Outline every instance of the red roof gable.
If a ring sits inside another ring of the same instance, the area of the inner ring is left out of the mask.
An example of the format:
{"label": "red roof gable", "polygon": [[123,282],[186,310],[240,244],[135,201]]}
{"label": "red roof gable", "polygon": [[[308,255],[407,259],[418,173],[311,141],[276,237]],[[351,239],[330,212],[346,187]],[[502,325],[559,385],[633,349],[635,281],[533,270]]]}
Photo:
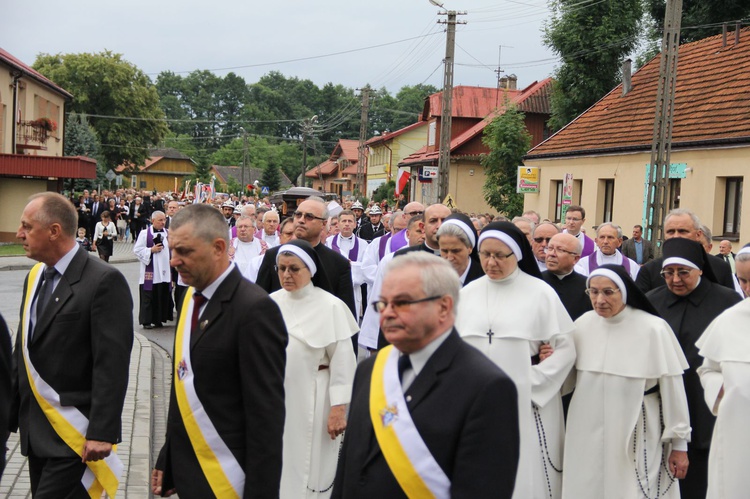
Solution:
{"label": "red roof gable", "polygon": [[305,173],[305,177],[310,178],[317,178],[324,175],[330,175],[335,172],[338,167],[338,165],[335,161],[327,160],[318,165],[311,168]]}
{"label": "red roof gable", "polygon": [[375,136],[368,140],[367,139],[366,145],[372,145],[394,139],[395,138],[407,132],[423,126],[427,126],[427,121],[419,121],[396,131],[391,133],[384,133],[381,135]]}
{"label": "red roof gable", "polygon": [[[734,45],[734,33],[728,33],[727,46],[723,46],[721,35],[682,45],[679,50],[677,81],[672,138],[673,147],[715,144],[750,140],[750,27],[741,30],[740,44]],[[628,150],[649,150],[652,142],[656,97],[660,60],[657,56],[632,76],[632,89],[626,96],[622,95],[621,84],[577,118],[544,142],[531,150],[527,158],[623,151]]]}
{"label": "red roof gable", "polygon": [[340,139],[331,154],[330,159],[335,160],[339,158],[344,158],[351,162],[355,162],[358,161],[358,149],[359,141],[350,139]]}
{"label": "red roof gable", "polygon": [[26,76],[30,77],[59,94],[69,99],[73,97],[73,95],[54,83],[37,71],[21,61],[0,47],[0,62],[3,62],[26,74]]}

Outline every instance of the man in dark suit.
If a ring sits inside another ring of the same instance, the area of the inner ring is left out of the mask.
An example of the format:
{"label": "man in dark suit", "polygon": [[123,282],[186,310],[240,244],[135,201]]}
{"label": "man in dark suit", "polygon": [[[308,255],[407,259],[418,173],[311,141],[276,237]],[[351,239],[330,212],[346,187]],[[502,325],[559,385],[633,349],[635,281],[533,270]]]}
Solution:
{"label": "man in dark suit", "polygon": [[716,283],[711,268],[706,262],[712,257],[706,254],[700,242],[680,238],[666,240],[663,246],[663,273],[666,285],[651,291],[647,296],[658,312],[669,324],[678,339],[689,365],[684,374],[684,380],[692,430],[690,444],[688,448],[689,471],[684,479],[680,480],[681,498],[705,498],[707,488],[708,458],[715,420],[704,400],[704,392],[696,369],[702,365],[703,360],[695,344],[710,323],[725,310],[742,300],[737,293]]}
{"label": "man in dark suit", "polygon": [[369,243],[374,239],[385,234],[385,227],[381,220],[382,212],[381,208],[376,203],[370,210],[368,220],[360,225],[359,233],[359,237],[365,240]]}
{"label": "man in dark suit", "polygon": [[[172,263],[186,284],[192,286],[187,292],[175,339],[174,373],[171,391],[166,440],[152,475],[153,494],[169,496],[175,489],[182,499],[217,497],[278,498],[281,473],[283,432],[285,415],[284,399],[285,349],[289,338],[278,307],[263,290],[243,278],[237,267],[229,261],[227,250],[229,243],[226,221],[219,211],[208,205],[190,205],[175,215],[168,238],[172,253]],[[204,438],[213,452],[196,452],[194,443]],[[231,491],[216,473],[218,464],[231,484]]]}
{"label": "man in dark suit", "polygon": [[643,229],[641,225],[635,225],[633,228],[633,237],[624,241],[620,249],[623,255],[635,261],[640,265],[644,265],[654,259],[654,252],[652,242],[642,238],[642,233]]}
{"label": "man in dark suit", "polygon": [[[393,498],[425,496],[424,488],[415,490],[408,483],[432,483],[433,495],[463,498],[510,498],[513,492],[519,456],[519,440],[517,394],[514,383],[481,353],[462,341],[454,327],[454,308],[460,288],[459,278],[447,262],[424,252],[415,252],[393,260],[389,265],[377,305],[383,330],[391,345],[360,364],[355,377],[348,426],[334,484],[332,498]],[[392,439],[404,437],[403,430],[415,432],[403,451],[421,450],[422,460],[403,459]],[[401,475],[404,468],[413,468],[419,480]],[[370,407],[372,391],[374,400],[383,399],[382,406]],[[374,424],[370,410],[377,410],[380,416]]]}
{"label": "man in dark suit", "polygon": [[[294,213],[294,234],[297,239],[305,240],[311,244],[317,253],[323,266],[324,276],[327,280],[334,295],[346,303],[356,318],[356,311],[351,270],[349,260],[320,241],[322,230],[328,219],[328,211],[324,201],[317,197],[311,197],[302,202]],[[275,270],[275,264],[279,246],[267,250],[258,272],[256,283],[269,293],[280,289],[278,274]]]}
{"label": "man in dark suit", "polygon": [[94,231],[96,224],[101,221],[101,214],[107,209],[106,202],[102,201],[99,195],[94,195],[93,198],[90,209],[89,226],[89,233],[93,238]]}
{"label": "man in dark suit", "polygon": [[736,254],[732,250],[732,243],[728,240],[722,240],[719,245],[719,253],[717,257],[723,260],[730,265],[731,270],[732,274],[736,274]]}
{"label": "man in dark suit", "polygon": [[[100,260],[89,256],[75,241],[77,218],[75,209],[62,195],[46,192],[32,196],[23,213],[17,236],[22,242],[27,256],[40,262],[30,272],[24,286],[24,297],[14,359],[13,385],[16,398],[8,429],[20,428],[21,451],[28,459],[32,495],[36,497],[90,497],[81,482],[88,462],[104,459],[121,439],[121,415],[128,382],[130,354],[133,340],[132,300],[126,280],[118,270]],[[73,411],[87,420],[72,440],[63,440],[56,429],[63,414]],[[54,411],[44,412],[33,391],[38,391],[47,401],[54,393],[43,392],[45,382],[59,398]],[[36,371],[41,379],[31,380],[26,369]]]}
{"label": "man in dark suit", "polygon": [[437,203],[427,207],[424,212],[424,234],[425,238],[422,244],[418,246],[411,246],[398,250],[395,255],[399,256],[414,251],[423,251],[430,252],[438,256],[440,255],[440,250],[438,242],[437,233],[445,219],[451,214],[451,210],[444,205]]}
{"label": "man in dark suit", "polygon": [[[700,220],[692,211],[687,209],[673,209],[667,215],[664,222],[664,240],[681,237],[700,242],[703,236]],[[663,258],[657,258],[641,267],[636,280],[636,284],[641,291],[645,293],[666,284],[660,274],[663,262]],[[728,264],[715,256],[708,255],[707,262],[710,266],[718,284],[722,285],[731,289],[736,289],[735,282]]]}
{"label": "man in dark suit", "polygon": [[12,400],[11,381],[11,362],[12,344],[7,326],[2,316],[0,316],[0,479],[2,476],[5,465],[5,447],[8,437],[8,422]]}
{"label": "man in dark suit", "polygon": [[560,233],[552,237],[545,248],[546,257],[545,262],[547,269],[542,272],[542,279],[546,282],[555,290],[569,315],[573,321],[592,309],[591,299],[586,295],[587,281],[586,277],[574,271],[575,266],[581,258],[582,245],[579,239],[567,233]]}

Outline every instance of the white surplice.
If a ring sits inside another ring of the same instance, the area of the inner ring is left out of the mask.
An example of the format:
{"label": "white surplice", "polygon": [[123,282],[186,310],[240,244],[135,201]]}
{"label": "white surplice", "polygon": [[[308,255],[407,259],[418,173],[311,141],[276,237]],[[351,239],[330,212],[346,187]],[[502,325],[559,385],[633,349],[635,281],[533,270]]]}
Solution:
{"label": "white surplice", "polygon": [[577,320],[574,336],[577,356],[575,367],[575,389],[568,413],[565,443],[565,467],[562,498],[567,499],[602,499],[679,498],[679,486],[667,469],[667,460],[673,448],[686,451],[690,433],[689,416],[682,375],[688,364],[673,332],[663,319],[627,305],[623,311],[611,318],[603,318],[591,310]]}
{"label": "white surplice", "polygon": [[[461,289],[458,307],[456,327],[463,339],[481,351],[512,378],[518,390],[520,446],[520,454],[514,494],[514,499],[547,498],[559,498],[562,476],[563,462],[564,426],[560,390],[575,360],[575,350],[571,335],[574,325],[555,291],[542,280],[528,275],[516,269],[509,277],[495,281],[484,275]],[[554,354],[539,364],[532,364],[532,357],[537,355],[542,342],[551,343]]]}
{"label": "white surplice", "polygon": [[[717,417],[712,437],[708,468],[708,484],[707,499],[724,499],[744,497],[749,493],[745,475],[747,461],[750,456],[750,434],[747,423],[750,418],[750,335],[747,330],[750,319],[750,300],[746,299],[721,314],[710,324],[696,344],[705,361],[697,371],[704,389],[706,404]],[[722,397],[718,397],[723,386],[724,391]]]}

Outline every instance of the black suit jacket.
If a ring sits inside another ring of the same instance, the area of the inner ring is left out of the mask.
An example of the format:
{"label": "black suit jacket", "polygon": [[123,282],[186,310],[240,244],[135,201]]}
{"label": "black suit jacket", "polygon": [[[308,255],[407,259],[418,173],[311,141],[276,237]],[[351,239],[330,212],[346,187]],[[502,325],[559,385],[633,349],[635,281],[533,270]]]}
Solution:
{"label": "black suit jacket", "polygon": [[[196,392],[214,426],[245,472],[244,498],[278,498],[282,458],[282,438],[285,418],[284,379],[286,358],[287,332],[278,307],[263,290],[243,278],[236,267],[220,285],[206,306],[199,323],[206,324],[205,328],[191,337],[191,357]],[[163,471],[163,491],[175,488],[182,499],[214,497],[193,450],[180,413],[173,385],[171,389],[166,441],[156,466]]]}
{"label": "black suit jacket", "polygon": [[[344,256],[321,243],[314,247],[322,264],[328,287],[332,293],[344,302],[356,318],[356,311],[350,262]],[[277,255],[280,245],[266,251],[264,258],[259,269],[256,284],[268,292],[271,293],[281,288],[277,273],[275,269]]]}
{"label": "black suit jacket", "polygon": [[694,291],[685,297],[680,297],[670,292],[666,286],[655,289],[646,295],[662,317],[667,321],[677,337],[690,367],[683,375],[692,427],[691,447],[698,449],[709,449],[715,420],[704,401],[704,392],[696,369],[701,366],[703,359],[699,354],[695,344],[712,320],[725,310],[741,301],[738,293],[703,278]]}
{"label": "black suit jacket", "polygon": [[12,375],[11,361],[12,349],[12,345],[11,340],[7,326],[2,316],[0,316],[0,477],[2,477],[5,464],[5,446],[8,436],[8,424],[13,397],[12,396],[12,385],[11,381]]}
{"label": "black suit jacket", "polygon": [[[623,255],[637,262],[637,256],[635,246],[635,241],[632,237],[624,241],[620,249]],[[654,259],[654,252],[652,243],[646,239],[642,239],[643,247],[643,265]]]}
{"label": "black suit jacket", "polygon": [[[118,443],[121,438],[121,415],[128,382],[130,357],[133,341],[133,304],[128,284],[123,275],[114,267],[93,256],[89,256],[80,246],[66,271],[61,277],[42,316],[38,318],[29,347],[31,360],[41,377],[59,393],[62,405],[73,405],[90,419],[86,439]],[[22,322],[18,330],[14,360],[14,388],[16,392],[16,409],[11,415],[10,430],[20,426],[22,453],[28,455],[30,443],[34,455],[40,457],[75,457],[74,453],[57,435],[36,401],[30,388],[22,357],[21,340],[25,333]],[[24,286],[24,296],[28,284],[28,276]]]}
{"label": "black suit jacket", "polygon": [[[451,496],[455,498],[511,498],[514,489],[519,453],[517,394],[514,383],[484,355],[463,341],[454,329],[432,356],[406,392],[410,414],[421,436],[434,458],[451,481]],[[388,466],[376,440],[369,412],[370,381],[375,358],[371,357],[358,366],[354,384],[347,431],[337,471],[332,497],[338,499],[399,498],[406,497]]]}
{"label": "black suit jacket", "polygon": [[373,229],[373,225],[368,219],[365,223],[364,221],[359,228],[358,236],[363,239],[369,242],[376,238],[385,235],[385,230],[384,226],[381,221],[376,228],[378,229]]}
{"label": "black suit jacket", "polygon": [[[663,263],[663,257],[659,257],[646,264],[641,267],[636,280],[636,285],[642,292],[646,293],[651,290],[665,285],[665,281],[660,274]],[[735,291],[734,280],[729,264],[722,259],[712,255],[707,255],[708,262],[719,284],[720,284]]]}
{"label": "black suit jacket", "polygon": [[412,246],[408,246],[400,249],[394,253],[394,257],[403,255],[415,251],[424,251],[439,256],[439,252],[437,253],[430,248],[423,242],[422,244]]}

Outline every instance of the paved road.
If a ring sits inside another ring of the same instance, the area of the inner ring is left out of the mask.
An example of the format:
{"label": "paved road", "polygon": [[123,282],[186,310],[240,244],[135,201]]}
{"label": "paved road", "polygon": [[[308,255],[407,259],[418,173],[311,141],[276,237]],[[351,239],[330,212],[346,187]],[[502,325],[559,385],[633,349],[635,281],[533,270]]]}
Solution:
{"label": "paved road", "polygon": [[[123,417],[123,444],[117,449],[125,462],[129,458],[128,475],[123,482],[119,497],[148,498],[148,473],[164,440],[169,390],[171,382],[171,355],[174,338],[174,323],[162,329],[144,330],[138,324],[138,282],[139,264],[132,261],[132,245],[120,243],[115,250],[118,262],[114,263],[127,279],[134,301],[133,315],[136,333],[144,336],[136,339],[131,366],[131,381],[126,399]],[[0,312],[6,320],[14,336],[18,326],[22,287],[28,269],[34,262],[24,258],[0,258],[0,267],[19,269],[0,271]],[[16,499],[30,497],[28,478],[25,460],[20,454],[17,437],[14,433],[9,441],[8,466],[0,484],[0,496]]]}

